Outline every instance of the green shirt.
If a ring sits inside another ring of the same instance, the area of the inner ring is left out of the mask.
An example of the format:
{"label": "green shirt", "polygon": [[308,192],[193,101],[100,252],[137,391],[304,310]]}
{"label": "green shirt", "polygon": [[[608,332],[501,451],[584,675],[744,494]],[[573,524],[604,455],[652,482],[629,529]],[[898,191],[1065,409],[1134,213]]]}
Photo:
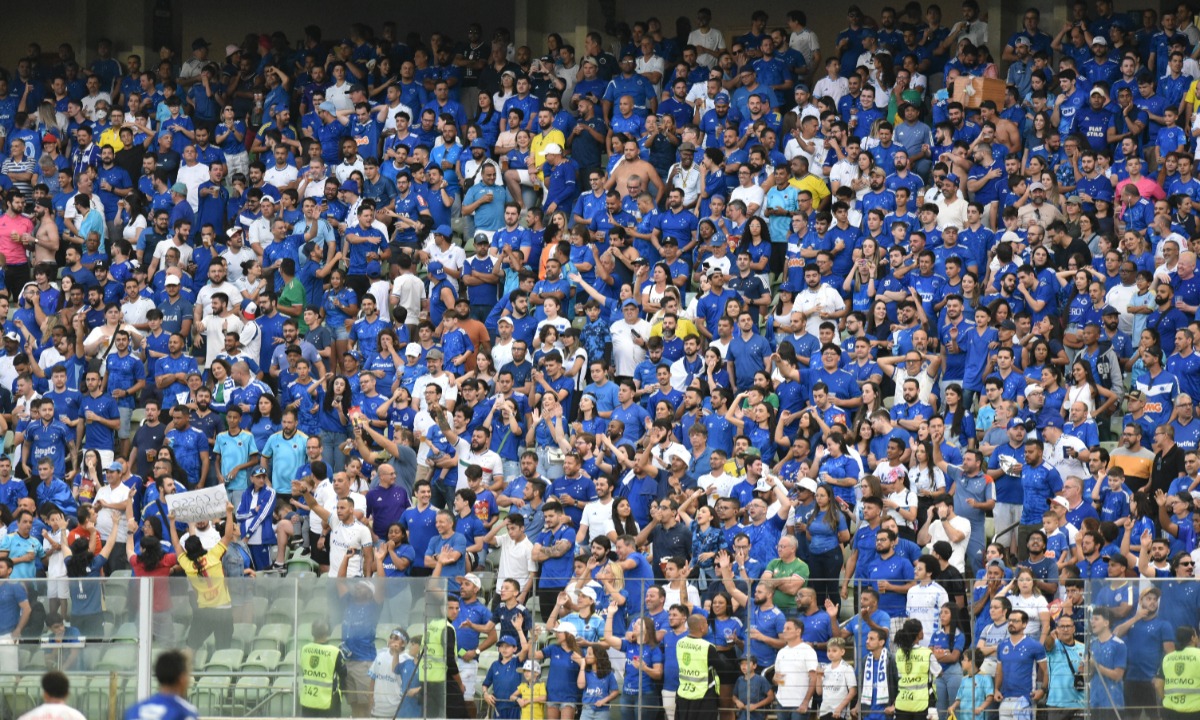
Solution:
{"label": "green shirt", "polygon": [[[306,301],[306,296],[304,288],[302,284],[295,276],[294,279],[285,285],[278,299],[278,307],[283,308],[300,307],[302,310],[305,305]],[[293,318],[297,323],[299,332],[302,336],[308,329],[303,317],[303,310],[299,316]]]}
{"label": "green shirt", "polygon": [[[777,558],[770,561],[765,572],[770,572],[773,578],[778,579],[788,578],[796,576],[803,577],[807,583],[810,573],[808,565],[798,558],[787,564]],[[796,596],[777,589],[774,593],[774,604],[781,609],[794,609],[796,605]]]}

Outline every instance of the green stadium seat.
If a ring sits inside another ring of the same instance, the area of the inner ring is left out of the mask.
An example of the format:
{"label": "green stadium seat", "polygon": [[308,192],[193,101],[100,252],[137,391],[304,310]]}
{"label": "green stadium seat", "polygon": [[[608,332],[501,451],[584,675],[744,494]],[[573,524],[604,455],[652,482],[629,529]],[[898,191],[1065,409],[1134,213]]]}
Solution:
{"label": "green stadium seat", "polygon": [[258,709],[258,715],[262,715],[271,692],[271,678],[259,676],[243,676],[238,679],[236,684],[231,691],[231,699],[232,703],[246,711]]}
{"label": "green stadium seat", "polygon": [[292,626],[287,624],[268,624],[263,626],[251,647],[252,650],[267,649],[282,650],[293,637]]}
{"label": "green stadium seat", "polygon": [[209,657],[208,661],[204,667],[205,673],[218,672],[232,672],[241,667],[244,655],[240,649],[229,648],[216,651]]}
{"label": "green stadium seat", "polygon": [[270,673],[275,672],[279,665],[282,653],[278,650],[266,649],[259,649],[251,652],[243,662],[241,668],[243,672],[261,671]]}
{"label": "green stadium seat", "polygon": [[231,684],[230,678],[226,676],[206,675],[201,677],[192,685],[188,699],[198,707],[201,716],[221,716],[226,715],[223,711]]}
{"label": "green stadium seat", "polygon": [[99,671],[113,671],[122,673],[131,672],[137,666],[137,646],[130,644],[123,644],[106,649],[94,668]]}
{"label": "green stadium seat", "polygon": [[139,639],[139,632],[137,624],[130,622],[124,622],[114,631],[111,637],[111,641],[122,643],[137,643]]}
{"label": "green stadium seat", "polygon": [[295,701],[295,683],[293,677],[277,677],[272,684],[272,695],[264,715],[272,717],[291,717],[296,715],[298,711]]}

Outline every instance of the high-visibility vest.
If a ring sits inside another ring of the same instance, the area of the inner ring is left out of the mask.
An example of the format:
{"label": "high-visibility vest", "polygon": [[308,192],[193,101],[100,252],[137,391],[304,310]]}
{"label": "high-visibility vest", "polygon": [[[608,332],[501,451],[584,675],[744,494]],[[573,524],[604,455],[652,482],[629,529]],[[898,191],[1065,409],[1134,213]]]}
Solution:
{"label": "high-visibility vest", "polygon": [[306,644],[302,649],[299,660],[302,677],[302,690],[300,702],[301,707],[324,710],[331,708],[334,699],[337,658],[340,650],[337,646],[315,643]]}
{"label": "high-visibility vest", "polygon": [[709,690],[719,691],[719,681],[708,661],[709,648],[713,646],[708,641],[688,636],[679,640],[676,647],[679,685],[677,693],[678,697],[691,700],[699,700],[704,698]]}
{"label": "high-visibility vest", "polygon": [[1162,665],[1164,694],[1163,708],[1182,713],[1192,713],[1200,711],[1200,649],[1193,647],[1188,647],[1165,655]]}
{"label": "high-visibility vest", "polygon": [[928,648],[914,647],[911,652],[906,654],[897,652],[894,657],[899,678],[898,685],[898,694],[895,704],[895,709],[907,712],[919,712],[928,709],[933,698],[932,689],[929,682],[932,653]]}
{"label": "high-visibility vest", "polygon": [[447,666],[445,652],[445,635],[447,624],[442,618],[431,621],[426,627],[423,639],[424,655],[419,668],[419,679],[423,682],[445,682],[447,673]]}

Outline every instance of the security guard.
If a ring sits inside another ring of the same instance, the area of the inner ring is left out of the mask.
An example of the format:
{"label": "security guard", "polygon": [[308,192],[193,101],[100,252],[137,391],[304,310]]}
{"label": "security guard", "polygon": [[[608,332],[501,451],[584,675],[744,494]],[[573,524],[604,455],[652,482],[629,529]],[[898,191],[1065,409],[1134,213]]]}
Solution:
{"label": "security guard", "polygon": [[424,717],[467,718],[463,684],[456,661],[457,645],[451,619],[436,618],[427,623],[422,641],[423,654],[418,669],[419,679],[424,690]]}
{"label": "security guard", "polygon": [[341,690],[346,677],[346,666],[340,650],[336,645],[329,644],[330,628],[327,622],[317,620],[312,627],[313,641],[302,648],[299,660],[301,672],[301,691],[300,702],[303,717],[341,717]]}
{"label": "security guard", "polygon": [[1200,720],[1200,649],[1196,632],[1189,626],[1177,627],[1175,646],[1180,649],[1166,655],[1163,659],[1159,681],[1163,695],[1163,707],[1170,712],[1165,715],[1173,720]]}
{"label": "security guard", "polygon": [[895,637],[896,651],[892,658],[896,674],[896,699],[894,704],[896,720],[924,720],[935,698],[933,688],[931,665],[932,653],[928,648],[916,646],[923,634],[922,626],[919,620],[907,619]]}
{"label": "security guard", "polygon": [[719,710],[719,685],[718,672],[728,671],[728,662],[715,648],[713,644],[704,639],[708,634],[708,623],[705,615],[693,614],[688,619],[688,635],[677,643],[676,649],[679,669],[679,686],[676,697],[675,720],[716,720]]}

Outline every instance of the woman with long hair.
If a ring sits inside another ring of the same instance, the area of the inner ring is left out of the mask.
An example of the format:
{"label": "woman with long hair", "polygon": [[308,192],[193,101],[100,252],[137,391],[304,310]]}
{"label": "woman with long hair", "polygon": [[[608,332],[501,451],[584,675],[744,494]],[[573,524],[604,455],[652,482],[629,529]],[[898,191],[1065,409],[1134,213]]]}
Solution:
{"label": "woman with long hair", "polygon": [[932,441],[919,441],[913,448],[912,457],[906,479],[911,482],[918,499],[915,525],[921,525],[929,515],[929,509],[933,506],[935,498],[946,491],[946,479],[942,470],[934,463]]}
{"label": "woman with long hair", "polygon": [[958,689],[962,679],[961,659],[967,644],[969,628],[961,621],[962,608],[952,603],[946,603],[940,609],[937,623],[930,639],[929,648],[942,669],[936,680],[937,706],[940,716],[945,718],[948,709],[958,695]]}
{"label": "woman with long hair", "polygon": [[322,442],[323,459],[331,473],[341,472],[344,468],[345,456],[340,449],[349,434],[349,411],[353,404],[351,387],[347,377],[335,374],[326,381],[326,388],[318,415],[318,425]]}
{"label": "woman with long hair", "polygon": [[843,564],[842,546],[849,543],[851,536],[845,515],[839,508],[833,493],[828,485],[821,483],[814,494],[815,509],[807,523],[797,522],[797,531],[805,534],[808,546],[808,562],[811,578],[808,584],[817,594],[817,607],[823,607],[826,600],[839,601],[838,582]]}
{"label": "woman with long hair", "polygon": [[281,429],[282,410],[277,399],[273,395],[265,393],[260,396],[252,413],[250,430],[255,440],[258,450],[261,452],[270,436]]}
{"label": "woman with long hair", "polygon": [[333,363],[335,367],[340,366],[341,359],[349,349],[350,337],[350,324],[357,315],[359,300],[355,291],[346,285],[346,273],[340,268],[334,268],[329,274],[330,290],[324,295],[323,306],[326,316],[326,323],[334,337],[334,352]]}
{"label": "woman with long hair", "polygon": [[742,620],[734,614],[734,603],[729,594],[723,589],[717,589],[708,604],[709,641],[714,645],[717,652],[727,659],[726,668],[723,672],[719,671],[721,703],[723,717],[727,714],[732,717],[732,706],[733,688],[738,674],[735,669],[737,660],[744,650],[746,641],[746,631]]}
{"label": "woman with long hair", "polygon": [[[884,398],[879,384],[869,381],[859,387],[862,401],[854,416],[853,425],[858,429],[863,422],[869,423],[870,416],[876,411],[884,407]],[[862,457],[866,458],[867,454],[862,452]]]}
{"label": "woman with long hair", "polygon": [[882,499],[886,514],[893,518],[897,522],[899,536],[916,543],[916,530],[918,507],[917,493],[910,488],[910,481],[906,472],[895,473],[895,480],[888,489],[884,489],[886,494]]}
{"label": "woman with long hair", "polygon": [[123,521],[121,510],[100,510],[110,514],[112,526],[108,539],[98,553],[93,554],[90,549],[98,542],[97,515],[90,519],[86,525],[87,537],[78,537],[70,544],[70,554],[65,561],[71,605],[71,622],[84,636],[96,638],[104,637],[102,597],[103,584],[100,579],[118,538],[117,524]]}
{"label": "woman with long hair", "polygon": [[597,645],[587,646],[576,682],[577,687],[582,691],[582,706],[581,717],[585,720],[611,720],[611,702],[620,696],[620,688],[607,653],[604,648]]}
{"label": "woman with long hair", "polygon": [[944,390],[944,401],[939,413],[943,419],[945,440],[957,446],[962,450],[973,448],[976,444],[976,434],[974,418],[969,410],[965,405],[962,387],[957,381],[946,386]]}
{"label": "woman with long hair", "polygon": [[864,473],[860,462],[850,454],[848,446],[842,434],[835,432],[824,438],[824,445],[815,449],[815,461],[809,466],[809,478],[831,487],[834,498],[843,500],[849,505],[853,505],[855,500],[855,490],[859,477]]}
{"label": "woman with long hair", "polygon": [[98,450],[90,449],[84,451],[83,467],[74,479],[72,490],[74,497],[79,504],[91,504],[96,496],[97,491],[106,485],[106,480],[104,476],[104,466]]}
{"label": "woman with long hair", "polygon": [[221,414],[228,408],[228,404],[236,385],[232,378],[230,362],[223,358],[217,358],[209,367],[211,378],[211,407],[214,412]]}
{"label": "woman with long hair", "polygon": [[742,402],[747,393],[739,393],[734,399],[724,416],[740,433],[746,435],[750,440],[752,447],[758,448],[764,461],[774,463],[776,449],[773,434],[775,413],[772,407],[764,402],[760,402],[746,410],[742,409]]}
{"label": "woman with long hair", "polygon": [[552,628],[556,640],[543,648],[534,652],[534,658],[538,661],[549,660],[549,671],[546,685],[547,689],[546,716],[551,720],[573,720],[581,692],[574,681],[577,677],[583,665],[578,642],[576,636],[578,631],[573,624],[561,622]]}
{"label": "woman with long hair", "polygon": [[409,541],[407,529],[399,521],[388,526],[386,539],[380,539],[375,547],[376,561],[373,566],[374,573],[388,578],[403,577],[408,577],[416,559],[415,550]]}
{"label": "woman with long hair", "polygon": [[224,532],[220,541],[211,550],[205,550],[199,536],[192,532],[187,537],[186,545],[180,542],[174,513],[168,515],[168,527],[178,563],[190,580],[197,596],[187,640],[187,647],[199,649],[210,636],[214,636],[214,645],[217,650],[228,648],[232,644],[233,622],[232,602],[226,580],[222,559],[236,536],[237,530],[233,505],[227,502]]}
{"label": "woman with long hair", "polygon": [[855,259],[853,268],[843,282],[842,290],[851,294],[851,310],[868,313],[872,310],[877,290],[876,280],[881,279],[882,267],[877,257],[878,253],[878,244],[876,240],[868,237],[863,239],[862,257]]}
{"label": "woman with long hair", "polygon": [[479,128],[481,138],[486,144],[488,148],[494,148],[500,135],[500,127],[503,114],[502,108],[498,110],[493,96],[487,93],[480,93],[477,104],[476,112],[471,122]]}
{"label": "woman with long hair", "polygon": [[901,677],[916,675],[920,677],[920,686],[901,693],[891,704],[895,709],[894,716],[895,720],[926,720],[930,697],[934,694],[929,690],[935,685],[931,664],[932,654],[930,649],[918,646],[925,635],[920,620],[908,617],[894,637],[895,649],[894,662]]}
{"label": "woman with long hair", "polygon": [[[162,579],[168,577],[177,564],[176,553],[167,552],[161,537],[148,533],[142,537],[140,553],[136,547],[135,540],[139,527],[130,510],[126,514],[127,519],[126,552],[134,577],[152,577],[153,608],[152,629],[154,641],[171,646],[175,643],[173,618],[171,613],[172,603],[169,582]],[[161,519],[156,517],[147,519],[145,525],[155,528],[157,535],[162,533]]]}
{"label": "woman with long hair", "polygon": [[1110,405],[1116,405],[1117,397],[1113,391],[1096,383],[1092,371],[1091,363],[1080,357],[1071,365],[1070,374],[1070,382],[1066,390],[1066,394],[1063,404],[1064,414],[1068,417],[1072,406],[1077,402],[1086,405],[1089,416],[1095,417],[1106,414]]}
{"label": "woman with long hair", "polygon": [[765,287],[770,287],[769,274],[773,269],[781,272],[782,268],[769,268],[772,251],[772,245],[769,224],[759,216],[753,216],[744,224],[741,240],[737,249],[737,253],[748,252],[750,256],[750,270],[762,279]]}
{"label": "woman with long hair", "polygon": [[1007,597],[1013,610],[1023,610],[1029,617],[1025,632],[1027,636],[1044,643],[1052,628],[1048,603],[1044,595],[1038,590],[1032,568],[1022,566],[1017,568],[1013,580],[998,595]]}
{"label": "woman with long hair", "polygon": [[1062,376],[1061,371],[1057,366],[1049,365],[1042,369],[1041,384],[1044,396],[1044,404],[1038,416],[1039,422],[1044,423],[1054,416],[1061,420],[1065,418],[1065,410],[1064,406],[1066,395],[1066,391],[1061,385]]}
{"label": "woman with long hair", "polygon": [[629,535],[636,536],[640,531],[636,521],[634,518],[629,500],[623,497],[620,497],[614,500],[612,510],[614,527],[618,536],[625,535]]}
{"label": "woman with long hair", "polygon": [[641,289],[640,295],[643,312],[650,314],[658,312],[661,308],[663,299],[671,285],[671,271],[666,262],[658,262],[652,267],[650,283]]}

